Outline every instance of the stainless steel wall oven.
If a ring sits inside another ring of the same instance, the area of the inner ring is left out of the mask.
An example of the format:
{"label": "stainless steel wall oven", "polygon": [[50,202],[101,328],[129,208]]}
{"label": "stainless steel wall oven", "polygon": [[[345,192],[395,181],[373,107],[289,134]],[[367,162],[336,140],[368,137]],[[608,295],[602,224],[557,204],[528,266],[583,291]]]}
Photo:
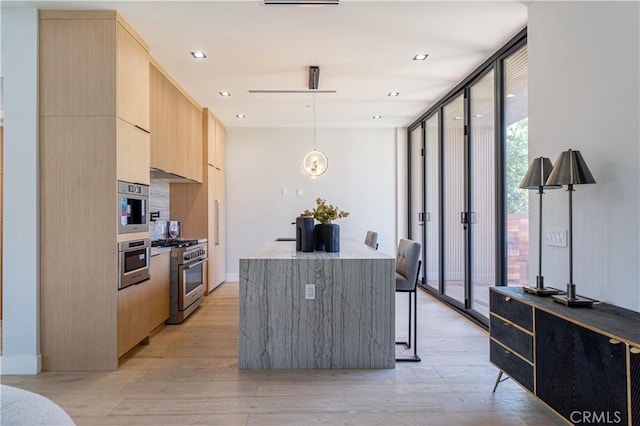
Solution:
{"label": "stainless steel wall oven", "polygon": [[118,243],[119,264],[118,285],[119,290],[139,283],[148,280],[150,277],[149,267],[150,251],[150,243],[149,239],[141,239]]}

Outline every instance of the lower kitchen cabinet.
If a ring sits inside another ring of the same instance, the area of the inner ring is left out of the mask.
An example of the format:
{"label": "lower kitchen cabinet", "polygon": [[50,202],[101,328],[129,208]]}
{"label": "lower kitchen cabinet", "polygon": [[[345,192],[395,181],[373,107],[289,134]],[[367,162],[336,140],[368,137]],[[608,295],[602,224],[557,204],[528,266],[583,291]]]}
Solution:
{"label": "lower kitchen cabinet", "polygon": [[150,270],[151,277],[148,283],[150,296],[149,297],[150,304],[149,315],[149,325],[150,331],[163,324],[169,318],[170,312],[170,253],[168,252],[151,257]]}
{"label": "lower kitchen cabinet", "polygon": [[604,303],[594,304],[593,308],[569,308],[550,299],[525,293],[521,287],[499,287],[490,289],[490,361],[503,372],[534,394],[568,422],[575,423],[607,423],[640,425],[640,318],[640,313]]}
{"label": "lower kitchen cabinet", "polygon": [[148,342],[150,328],[149,325],[149,281],[145,281],[139,284],[130,286],[118,291],[118,313],[117,317],[118,329],[118,356],[119,358],[140,342]]}

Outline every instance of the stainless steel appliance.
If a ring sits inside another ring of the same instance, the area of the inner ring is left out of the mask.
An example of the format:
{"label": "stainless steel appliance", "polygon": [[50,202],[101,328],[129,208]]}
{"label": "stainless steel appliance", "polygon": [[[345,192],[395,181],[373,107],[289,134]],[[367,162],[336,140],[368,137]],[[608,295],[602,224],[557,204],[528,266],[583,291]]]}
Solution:
{"label": "stainless steel appliance", "polygon": [[163,247],[172,247],[170,262],[170,316],[166,324],[179,324],[198,308],[203,301],[205,292],[205,278],[207,258],[207,241],[172,239],[154,241],[152,246]]}
{"label": "stainless steel appliance", "polygon": [[182,235],[182,222],[180,221],[168,221],[167,224],[167,238],[170,239],[181,239]]}
{"label": "stainless steel appliance", "polygon": [[119,261],[118,290],[146,281],[150,278],[149,268],[150,250],[150,244],[149,239],[141,239],[118,243]]}
{"label": "stainless steel appliance", "polygon": [[119,234],[138,232],[145,232],[149,231],[149,189],[148,185],[139,184],[121,181],[118,181],[118,201],[119,217],[118,230]]}

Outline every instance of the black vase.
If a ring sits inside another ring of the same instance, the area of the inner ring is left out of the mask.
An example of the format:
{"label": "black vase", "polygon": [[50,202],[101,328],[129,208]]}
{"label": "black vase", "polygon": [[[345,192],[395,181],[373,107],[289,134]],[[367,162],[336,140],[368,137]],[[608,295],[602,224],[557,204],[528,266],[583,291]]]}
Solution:
{"label": "black vase", "polygon": [[324,224],[323,223],[315,225],[315,233],[314,237],[315,241],[315,251],[335,252],[339,252],[340,248],[340,229],[338,224],[328,223]]}
{"label": "black vase", "polygon": [[315,221],[313,217],[307,217],[301,216],[296,219],[296,250],[304,252],[314,252],[314,231],[315,233],[314,225]]}

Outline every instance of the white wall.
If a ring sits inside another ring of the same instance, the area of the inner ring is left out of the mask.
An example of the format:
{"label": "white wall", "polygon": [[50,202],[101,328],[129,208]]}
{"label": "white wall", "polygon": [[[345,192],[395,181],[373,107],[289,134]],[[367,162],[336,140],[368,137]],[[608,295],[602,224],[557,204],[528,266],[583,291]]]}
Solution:
{"label": "white wall", "polygon": [[[576,186],[574,194],[574,281],[580,294],[639,311],[640,307],[640,199],[639,150],[640,84],[639,55],[640,49],[639,2],[530,2],[528,6],[529,117],[529,135],[530,157],[543,155],[555,160],[561,151],[571,148],[581,151],[598,184]],[[568,249],[544,246],[544,267],[545,285],[564,288],[568,280]],[[544,213],[545,227],[568,227],[568,196],[565,190],[553,190],[545,195]],[[537,246],[536,227],[531,228],[533,254]],[[537,224],[537,216],[533,208],[531,224]]]}
{"label": "white wall", "polygon": [[37,81],[38,61],[38,11],[32,8],[2,9],[2,60],[4,124],[4,175],[3,208],[4,219],[3,240],[3,316],[1,374],[37,374],[41,369],[39,350],[39,183],[38,156],[38,90]]}
{"label": "white wall", "polygon": [[[349,238],[364,241],[366,230],[379,231],[379,250],[394,255],[397,242],[396,197],[396,129],[389,128],[345,129],[317,129],[317,148],[325,153],[329,160],[329,167],[325,175],[313,180],[301,172],[301,161],[306,152],[313,148],[313,130],[308,128],[228,128],[226,133],[227,253],[227,280],[237,279],[239,257],[279,237],[295,237],[295,229],[291,224],[300,213],[315,206],[315,198],[320,197],[350,213],[350,217],[337,220],[341,230],[341,239]],[[288,195],[282,196],[282,188],[287,188]],[[297,196],[298,189],[302,190],[302,196]]]}

